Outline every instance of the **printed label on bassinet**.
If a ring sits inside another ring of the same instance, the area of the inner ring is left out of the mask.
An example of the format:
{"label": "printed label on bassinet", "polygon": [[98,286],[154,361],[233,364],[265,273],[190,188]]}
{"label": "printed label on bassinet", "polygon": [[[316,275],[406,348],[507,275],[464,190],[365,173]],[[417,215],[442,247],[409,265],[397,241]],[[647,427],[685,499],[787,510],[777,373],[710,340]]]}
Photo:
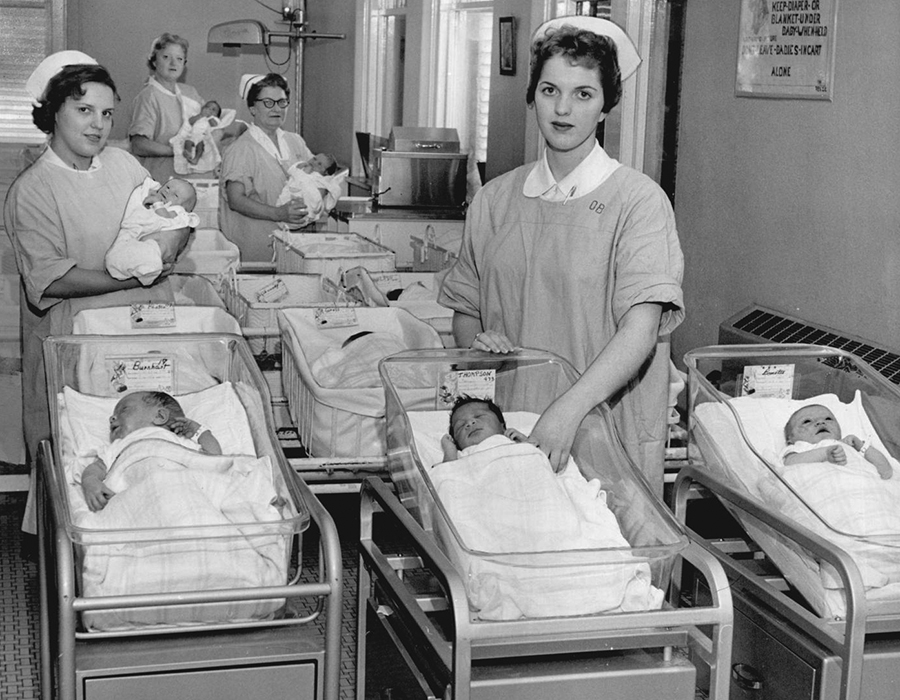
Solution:
{"label": "printed label on bassinet", "polygon": [[744,366],[741,384],[741,396],[752,395],[763,397],[783,398],[790,399],[793,393],[794,365],[790,364],[777,365]]}
{"label": "printed label on bassinet", "polygon": [[279,301],[288,295],[289,291],[286,285],[282,279],[277,279],[267,284],[256,292],[257,302],[262,303],[271,303]]}
{"label": "printed label on bassinet", "polygon": [[318,327],[328,328],[349,327],[359,325],[357,315],[355,309],[351,307],[320,307],[315,309],[314,315],[315,323]]}
{"label": "printed label on bassinet", "polygon": [[114,394],[138,391],[163,391],[173,393],[175,357],[151,353],[143,355],[131,356],[109,356],[105,358],[107,374],[110,386]]}
{"label": "printed label on bassinet", "polygon": [[145,303],[137,303],[131,304],[130,319],[132,328],[153,328],[174,327],[176,324],[175,311],[175,305],[171,302],[147,302]]}
{"label": "printed label on bassinet", "polygon": [[492,369],[484,369],[482,370],[471,370],[449,371],[441,377],[438,388],[436,400],[436,409],[443,410],[451,408],[459,396],[468,396],[493,400],[495,395],[496,381],[496,371]]}

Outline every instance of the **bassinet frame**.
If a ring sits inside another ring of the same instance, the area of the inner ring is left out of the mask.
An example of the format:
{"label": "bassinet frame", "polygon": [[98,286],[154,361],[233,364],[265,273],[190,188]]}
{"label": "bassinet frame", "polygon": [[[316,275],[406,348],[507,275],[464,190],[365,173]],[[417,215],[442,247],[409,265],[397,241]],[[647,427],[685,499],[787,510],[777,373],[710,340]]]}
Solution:
{"label": "bassinet frame", "polygon": [[[37,482],[41,689],[42,697],[69,700],[113,697],[127,686],[129,698],[158,697],[161,687],[188,698],[192,688],[215,683],[236,688],[259,682],[267,672],[282,673],[278,681],[282,687],[303,677],[307,695],[297,688],[298,696],[334,700],[339,698],[342,580],[340,543],[334,521],[304,481],[290,470],[274,435],[270,395],[243,337],[226,334],[174,334],[158,337],[171,344],[216,338],[234,349],[232,359],[246,369],[260,394],[260,404],[266,412],[266,435],[281,474],[290,476],[288,486],[304,504],[318,532],[318,560],[312,583],[301,583],[298,577],[282,586],[94,597],[78,595],[77,544],[66,524],[64,487],[51,441],[42,441],[38,457]],[[79,630],[78,619],[82,612],[138,607],[199,604],[264,599],[308,600],[309,613],[280,619],[220,623],[188,627],[165,627],[100,632]],[[77,336],[78,342],[115,344],[119,341],[134,341],[134,336]],[[72,339],[65,337],[48,339],[45,345]],[[153,343],[152,335],[141,339]]]}
{"label": "bassinet frame", "polygon": [[[643,669],[644,673],[658,672],[662,666],[677,667],[679,661],[672,649],[688,648],[695,664],[709,668],[711,700],[727,698],[731,652],[732,603],[725,572],[713,556],[692,542],[678,557],[696,568],[712,590],[711,604],[685,608],[677,584],[673,583],[669,602],[662,609],[645,612],[491,622],[471,620],[462,576],[436,543],[381,481],[370,477],[363,482],[361,493],[357,663],[357,700],[365,698],[367,614],[387,606],[391,612],[389,616],[379,615],[379,619],[422,689],[429,697],[452,697],[456,700],[483,697],[484,689],[473,675],[473,664],[498,669],[504,664],[525,658],[541,658],[561,667],[575,655],[596,655],[591,661],[594,677],[590,682],[617,682],[603,675],[601,656],[615,650],[613,660],[604,655],[611,675],[622,670],[616,661],[628,652],[648,651],[659,663]],[[421,568],[437,580],[447,596],[419,590],[410,572]],[[439,628],[430,614],[442,610],[451,618],[445,629]],[[413,548],[397,554],[395,535],[380,533],[402,532],[405,544]],[[376,517],[388,519],[386,528],[375,527]]]}
{"label": "bassinet frame", "polygon": [[[807,663],[815,664],[813,687],[801,689],[810,697],[858,700],[862,697],[895,697],[900,665],[900,613],[886,608],[877,613],[869,612],[862,576],[850,553],[820,535],[745,496],[712,472],[713,468],[697,448],[693,412],[699,386],[708,392],[717,392],[698,367],[698,359],[742,363],[753,357],[757,364],[815,358],[825,366],[850,369],[900,402],[900,391],[860,358],[840,349],[810,345],[784,344],[717,346],[701,348],[687,354],[689,409],[689,464],[678,473],[673,493],[673,509],[680,522],[690,526],[688,507],[693,499],[714,497],[751,524],[768,527],[820,560],[832,565],[842,581],[846,597],[846,617],[834,620],[819,615],[804,603],[776,565],[768,559],[763,544],[756,542],[738,522],[739,537],[701,537],[693,533],[695,540],[724,566],[735,596],[736,607],[745,601],[774,628],[785,630],[796,645],[812,648]],[[739,647],[743,633],[740,614],[735,616],[735,649]],[[772,686],[765,674],[752,669],[756,684]],[[735,667],[745,661],[735,656]],[[789,673],[784,666],[778,673]],[[735,676],[739,688],[742,679]]]}

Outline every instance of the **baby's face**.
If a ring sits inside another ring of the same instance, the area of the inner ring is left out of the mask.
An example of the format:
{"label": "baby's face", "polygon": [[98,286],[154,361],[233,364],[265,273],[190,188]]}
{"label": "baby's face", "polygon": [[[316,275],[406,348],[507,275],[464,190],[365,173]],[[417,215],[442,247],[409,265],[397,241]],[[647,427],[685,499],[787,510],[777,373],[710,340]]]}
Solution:
{"label": "baby's face", "polygon": [[502,434],[504,429],[500,421],[485,403],[479,402],[471,402],[463,405],[454,412],[451,422],[451,434],[460,450],[478,444],[488,437],[493,435]]}
{"label": "baby's face", "polygon": [[110,430],[110,442],[123,437],[139,429],[155,425],[158,409],[152,405],[148,405],[143,399],[143,392],[135,392],[124,397],[117,403],[109,420]]}
{"label": "baby's face", "polygon": [[190,183],[185,180],[174,178],[166,182],[157,192],[161,200],[171,204],[183,206],[186,211],[193,211],[196,204],[196,196],[194,188]]}
{"label": "baby's face", "polygon": [[324,175],[329,167],[330,168],[332,164],[332,160],[327,154],[318,154],[307,161],[305,169],[309,172],[313,172]]}
{"label": "baby's face", "polygon": [[790,430],[791,442],[803,441],[813,444],[825,439],[841,440],[841,427],[832,412],[824,406],[815,405],[802,408],[793,415],[790,422]]}
{"label": "baby's face", "polygon": [[219,105],[214,102],[207,102],[201,109],[200,114],[204,117],[218,117],[221,111]]}

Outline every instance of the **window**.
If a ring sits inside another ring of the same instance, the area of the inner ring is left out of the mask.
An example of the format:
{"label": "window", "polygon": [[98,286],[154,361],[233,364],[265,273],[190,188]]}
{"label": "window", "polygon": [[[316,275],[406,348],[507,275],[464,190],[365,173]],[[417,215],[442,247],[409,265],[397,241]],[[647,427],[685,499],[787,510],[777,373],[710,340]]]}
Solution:
{"label": "window", "polygon": [[24,90],[24,84],[33,70],[47,54],[63,48],[62,23],[64,0],[0,0],[0,142],[22,144],[43,142],[45,136],[33,126],[31,115],[32,110],[31,99]]}
{"label": "window", "polygon": [[355,120],[357,130],[387,137],[394,125],[448,127],[458,129],[462,150],[475,153],[478,161],[486,158],[490,93],[491,49],[493,34],[493,0],[357,0],[357,82]]}

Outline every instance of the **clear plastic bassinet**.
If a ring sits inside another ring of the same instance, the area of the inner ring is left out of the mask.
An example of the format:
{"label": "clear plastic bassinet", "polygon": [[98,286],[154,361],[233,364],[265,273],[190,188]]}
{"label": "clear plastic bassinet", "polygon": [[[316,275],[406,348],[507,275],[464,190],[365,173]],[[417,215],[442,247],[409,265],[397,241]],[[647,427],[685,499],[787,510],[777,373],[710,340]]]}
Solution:
{"label": "clear plastic bassinet", "polygon": [[388,467],[400,501],[426,531],[432,533],[458,567],[472,579],[474,570],[485,566],[516,578],[530,578],[543,570],[557,577],[577,578],[584,574],[639,563],[649,565],[653,586],[666,590],[675,558],[688,545],[688,538],[661,501],[653,496],[647,483],[623,450],[608,409],[604,405],[592,411],[579,427],[571,454],[586,480],[599,479],[606,501],[630,547],[583,549],[560,549],[552,551],[480,551],[467,545],[428,476],[435,459],[427,456],[413,429],[422,414],[439,414],[438,421],[447,421],[447,385],[466,381],[465,371],[490,376],[488,383],[494,384],[494,399],[507,417],[519,411],[539,415],[578,379],[576,371],[566,362],[553,354],[525,349],[509,355],[497,355],[473,350],[413,350],[390,356],[381,362],[380,369],[386,397],[386,436]]}
{"label": "clear plastic bassinet", "polygon": [[[52,432],[52,463],[43,475],[56,519],[75,548],[77,596],[133,596],[210,590],[210,601],[187,605],[104,609],[83,613],[82,626],[87,630],[124,629],[128,627],[202,625],[271,618],[284,606],[284,598],[249,599],[244,594],[230,600],[217,595],[216,588],[275,588],[289,585],[292,548],[298,546],[310,519],[308,507],[275,436],[268,388],[243,338],[232,334],[192,334],[109,336],[60,336],[44,341]],[[265,517],[249,517],[241,510],[226,523],[180,525],[171,527],[108,529],[86,525],[85,508],[67,474],[67,468],[85,435],[93,440],[119,397],[135,389],[165,389],[182,403],[187,414],[207,426],[220,438],[225,455],[256,458],[251,469],[262,470],[260,493],[273,496]],[[145,580],[132,590],[130,584],[121,591],[89,587],[86,563],[93,566],[131,557],[137,562],[128,572],[139,572],[141,563],[158,557],[161,580],[168,580],[173,566],[189,567],[191,552],[196,552],[197,580],[189,577],[155,587]],[[215,569],[239,550],[243,561],[258,567],[259,574]],[[210,408],[212,415],[191,414],[187,406]],[[200,557],[212,567],[201,576]],[[233,432],[227,425],[232,420],[241,423]],[[233,452],[225,444],[236,444]]]}
{"label": "clear plastic bassinet", "polygon": [[[862,574],[870,614],[900,608],[900,463],[895,459],[900,453],[900,389],[860,359],[842,350],[822,346],[781,344],[717,346],[695,349],[684,356],[688,371],[689,459],[698,470],[705,471],[768,512],[775,513],[825,538],[850,554]],[[881,450],[894,466],[893,476],[886,481],[863,462],[849,462],[844,466],[821,463],[785,467],[780,452],[785,448],[784,425],[795,410],[809,402],[824,405],[833,412],[845,436],[852,434]],[[846,615],[844,586],[830,564],[822,562],[768,524],[729,506],[735,517],[819,615],[836,619]]]}

